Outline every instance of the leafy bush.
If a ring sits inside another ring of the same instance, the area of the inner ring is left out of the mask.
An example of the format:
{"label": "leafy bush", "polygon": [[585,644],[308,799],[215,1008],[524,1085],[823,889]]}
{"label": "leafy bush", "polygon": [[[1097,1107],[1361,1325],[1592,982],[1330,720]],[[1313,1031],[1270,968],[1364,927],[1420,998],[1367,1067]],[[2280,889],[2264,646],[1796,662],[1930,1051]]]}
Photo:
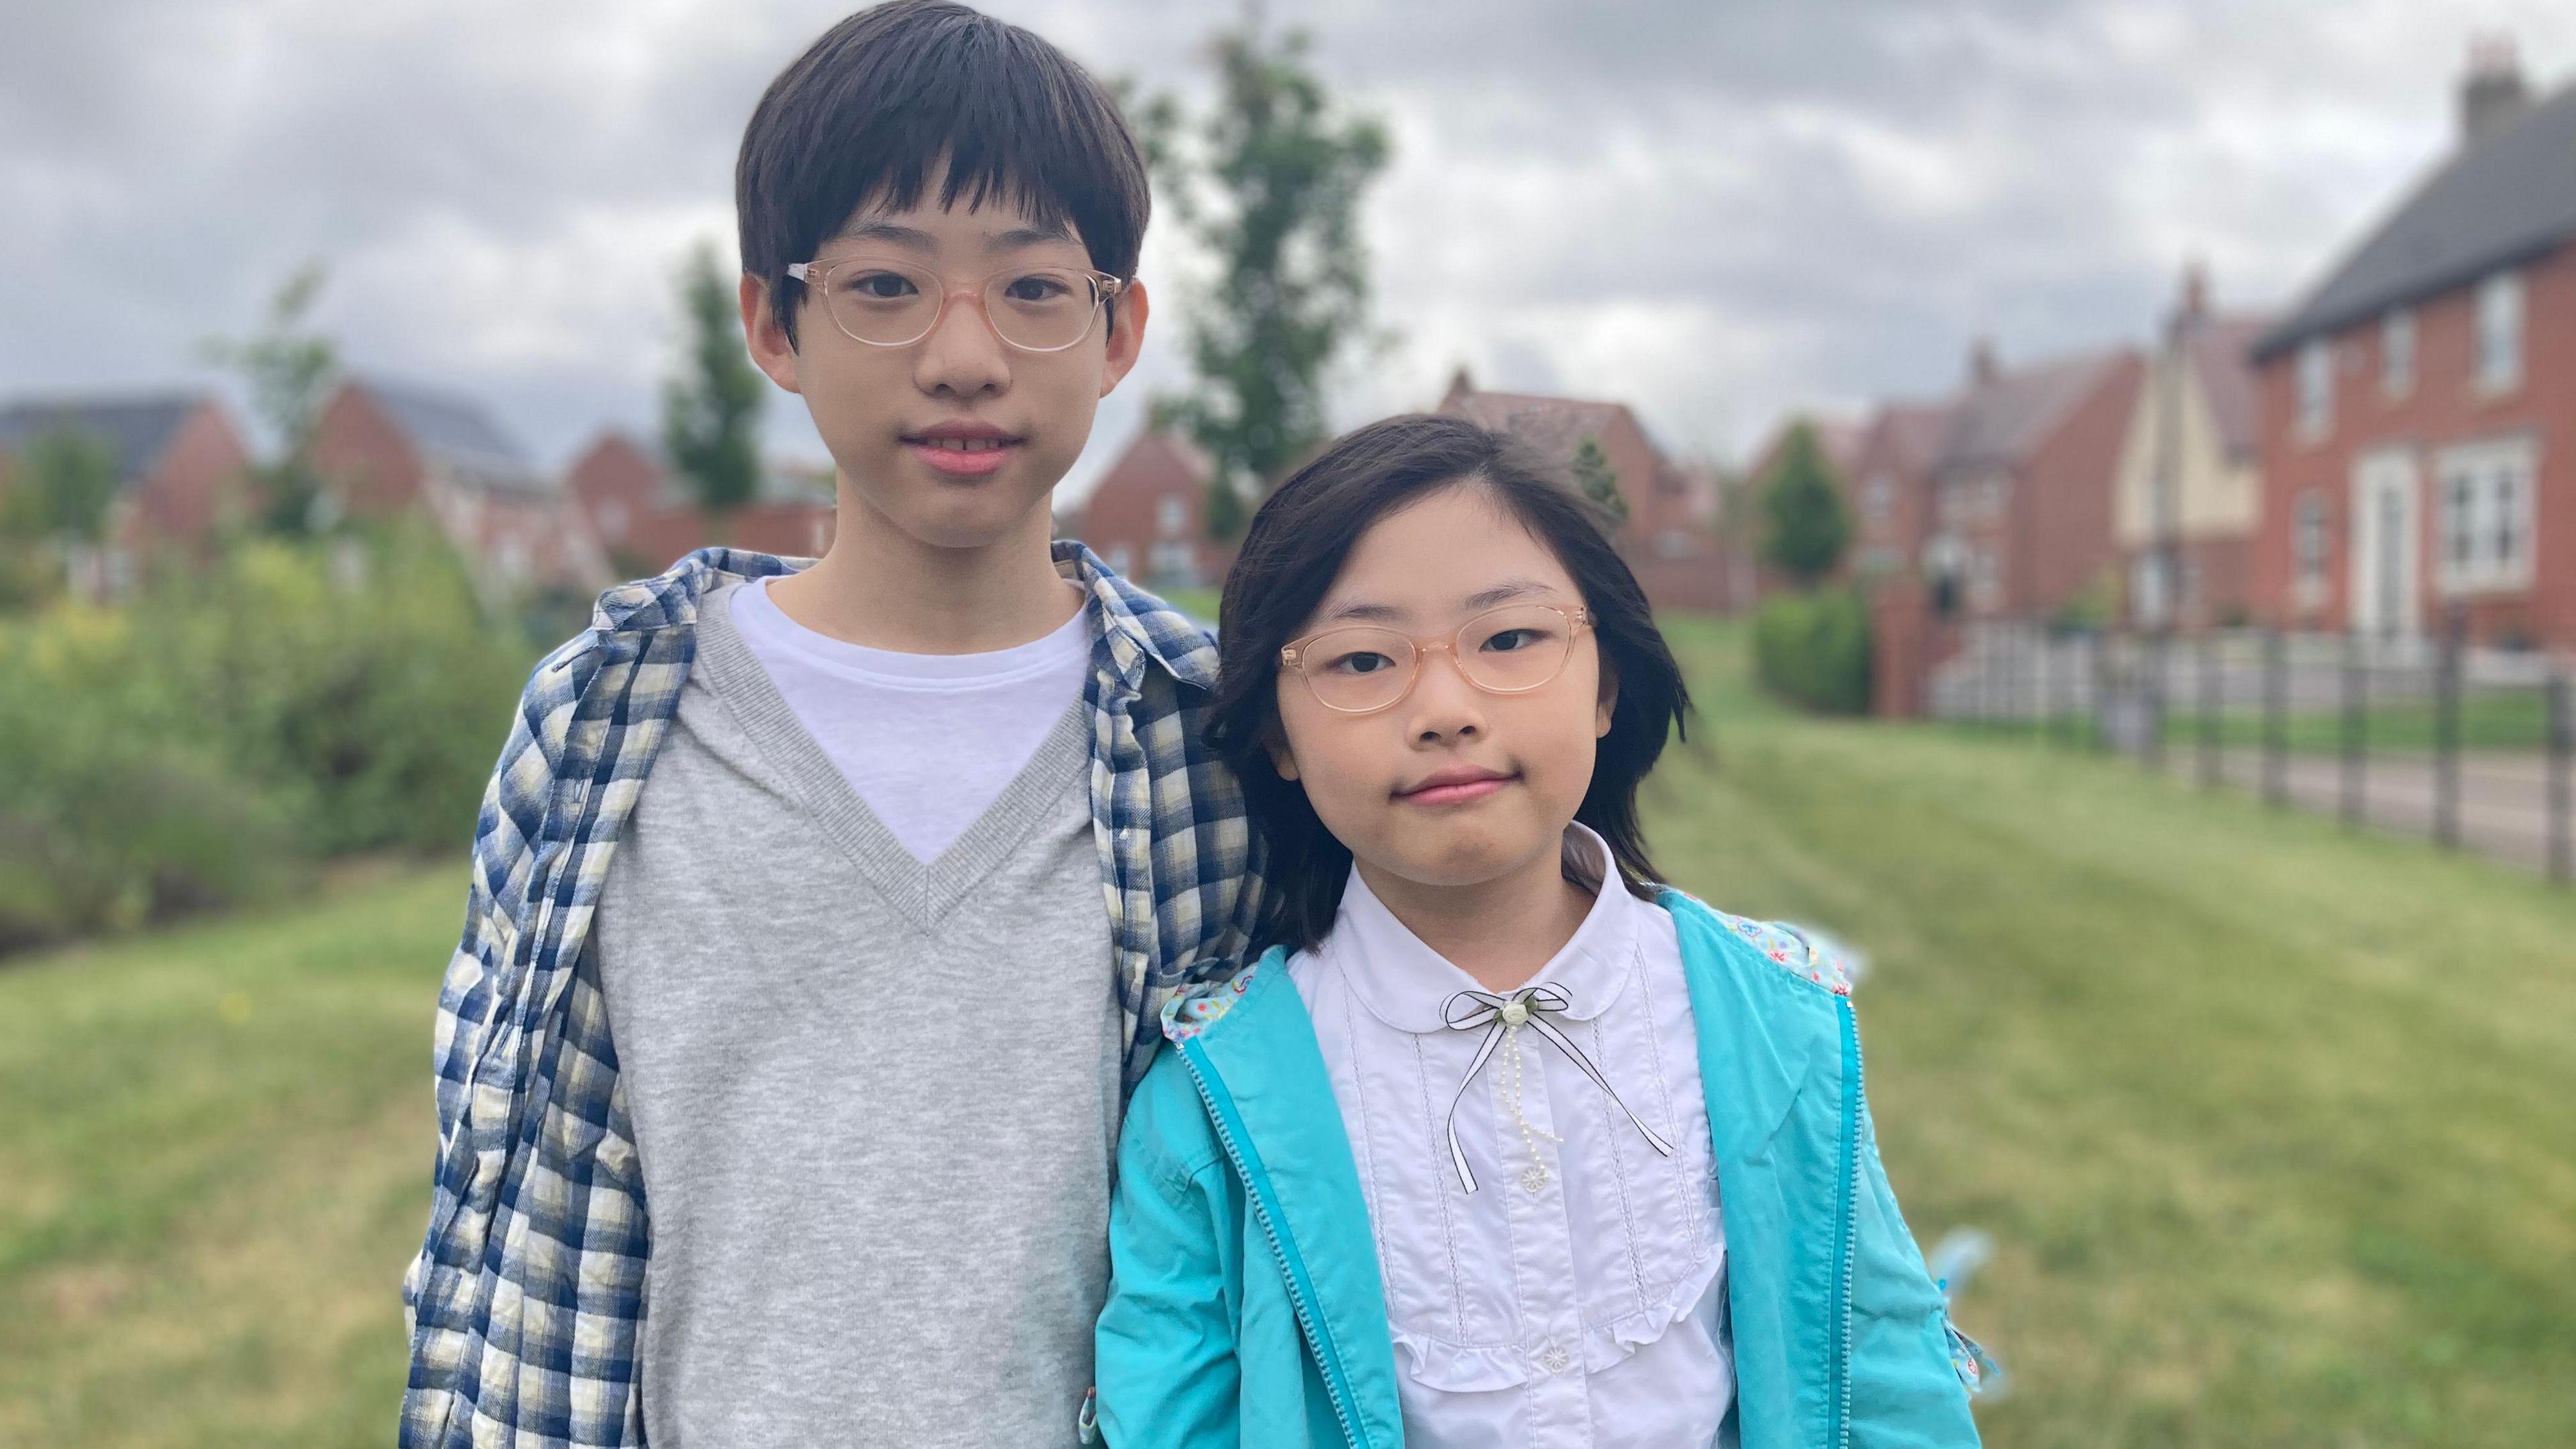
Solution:
{"label": "leafy bush", "polygon": [[1810,594],[1775,594],[1761,603],[1755,619],[1756,673],[1768,689],[1809,709],[1835,714],[1864,714],[1869,709],[1871,678],[1870,622],[1866,602],[1856,589],[1839,589]]}
{"label": "leafy bush", "polygon": [[486,621],[454,556],[429,537],[403,532],[321,543],[245,541],[203,573],[164,579],[126,607],[110,611],[67,602],[38,615],[0,620],[0,949],[140,924],[258,898],[314,858],[383,847],[459,849],[470,839],[482,786],[534,648],[519,629]]}

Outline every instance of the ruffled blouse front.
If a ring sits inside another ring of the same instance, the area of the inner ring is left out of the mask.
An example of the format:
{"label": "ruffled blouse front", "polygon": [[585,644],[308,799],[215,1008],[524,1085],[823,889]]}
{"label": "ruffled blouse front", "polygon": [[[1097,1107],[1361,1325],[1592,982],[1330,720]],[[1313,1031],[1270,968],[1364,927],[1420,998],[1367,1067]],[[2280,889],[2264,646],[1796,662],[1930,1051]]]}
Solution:
{"label": "ruffled blouse front", "polygon": [[[1459,993],[1481,988],[1402,925],[1353,871],[1333,930],[1317,952],[1295,955],[1287,967],[1309,1010],[1355,1153],[1386,1290],[1408,1443],[1420,1449],[1606,1449],[1712,1445],[1733,1393],[1724,1324],[1724,1242],[1694,1030],[1673,918],[1627,892],[1612,871],[1577,933],[1530,981],[1557,989],[1565,1005],[1545,1018],[1601,1075],[1608,1091],[1538,1029],[1452,1028]],[[1453,1098],[1455,1137],[1477,1187],[1467,1190],[1450,1148]],[[1600,838],[1576,825],[1581,845],[1607,860]],[[1475,1067],[1487,1032],[1495,1034],[1491,1058]]]}

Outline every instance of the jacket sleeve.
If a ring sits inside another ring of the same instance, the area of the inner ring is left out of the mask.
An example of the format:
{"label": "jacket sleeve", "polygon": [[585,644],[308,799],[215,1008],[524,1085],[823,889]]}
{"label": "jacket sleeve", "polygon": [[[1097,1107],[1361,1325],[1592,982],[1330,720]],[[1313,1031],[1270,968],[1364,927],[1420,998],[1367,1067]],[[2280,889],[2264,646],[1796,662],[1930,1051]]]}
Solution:
{"label": "jacket sleeve", "polygon": [[[1114,1449],[1230,1449],[1240,1442],[1238,1338],[1241,1234],[1230,1197],[1230,1173],[1207,1131],[1194,1094],[1183,1082],[1175,1092],[1174,1061],[1167,1052],[1137,1091],[1122,1135],[1119,1176],[1110,1215],[1111,1284],[1096,1334],[1097,1406],[1102,1437]],[[1205,1154],[1174,1150],[1164,1133],[1205,1139]],[[1191,1133],[1183,1111],[1200,1118]]]}
{"label": "jacket sleeve", "polygon": [[1864,1101],[1861,1108],[1860,1180],[1857,1190],[1851,1307],[1850,1444],[1868,1449],[1955,1449],[1980,1443],[1963,1380],[1952,1358],[1947,1307],[1901,1214],[1879,1156],[1873,1120]]}

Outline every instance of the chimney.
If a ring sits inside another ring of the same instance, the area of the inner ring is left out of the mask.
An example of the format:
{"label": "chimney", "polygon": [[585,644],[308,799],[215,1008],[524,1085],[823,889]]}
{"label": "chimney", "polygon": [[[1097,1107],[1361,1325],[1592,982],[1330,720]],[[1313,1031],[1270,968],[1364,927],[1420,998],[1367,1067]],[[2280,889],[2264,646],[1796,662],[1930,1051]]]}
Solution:
{"label": "chimney", "polygon": [[2206,263],[2194,258],[2183,269],[2178,307],[2178,320],[2186,323],[2201,320],[2209,313],[2209,290]]}
{"label": "chimney", "polygon": [[1989,386],[1997,380],[2000,370],[1993,344],[1989,338],[1979,337],[1973,341],[1970,351],[1968,371],[1970,386]]}
{"label": "chimney", "polygon": [[1462,362],[1457,368],[1440,405],[1438,411],[1451,412],[1468,396],[1475,391],[1469,368]]}
{"label": "chimney", "polygon": [[2468,67],[2460,87],[2459,104],[2463,148],[2472,147],[2511,126],[2529,109],[2529,96],[2518,61],[2515,44],[2508,35],[2488,35],[2471,40]]}

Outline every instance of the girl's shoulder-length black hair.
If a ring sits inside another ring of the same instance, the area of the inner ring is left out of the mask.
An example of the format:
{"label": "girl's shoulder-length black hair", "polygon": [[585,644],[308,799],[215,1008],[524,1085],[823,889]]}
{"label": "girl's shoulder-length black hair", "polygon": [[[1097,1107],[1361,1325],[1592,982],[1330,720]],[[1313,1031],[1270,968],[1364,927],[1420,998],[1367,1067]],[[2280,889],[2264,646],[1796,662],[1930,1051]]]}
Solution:
{"label": "girl's shoulder-length black hair", "polygon": [[1268,749],[1281,728],[1277,702],[1280,650],[1301,634],[1363,534],[1386,515],[1445,487],[1476,487],[1548,548],[1573,579],[1595,620],[1595,638],[1618,691],[1611,727],[1599,744],[1592,778],[1575,818],[1603,837],[1627,889],[1647,898],[1661,877],[1648,855],[1636,808],[1637,789],[1691,708],[1686,685],[1638,582],[1605,531],[1602,508],[1578,494],[1569,477],[1508,435],[1450,415],[1400,415],[1340,437],[1273,492],[1255,514],[1225,584],[1220,605],[1220,681],[1208,714],[1207,737],[1243,785],[1248,814],[1267,855],[1259,944],[1312,950],[1331,929],[1351,866],[1351,853],[1322,825],[1300,784],[1279,777]]}

